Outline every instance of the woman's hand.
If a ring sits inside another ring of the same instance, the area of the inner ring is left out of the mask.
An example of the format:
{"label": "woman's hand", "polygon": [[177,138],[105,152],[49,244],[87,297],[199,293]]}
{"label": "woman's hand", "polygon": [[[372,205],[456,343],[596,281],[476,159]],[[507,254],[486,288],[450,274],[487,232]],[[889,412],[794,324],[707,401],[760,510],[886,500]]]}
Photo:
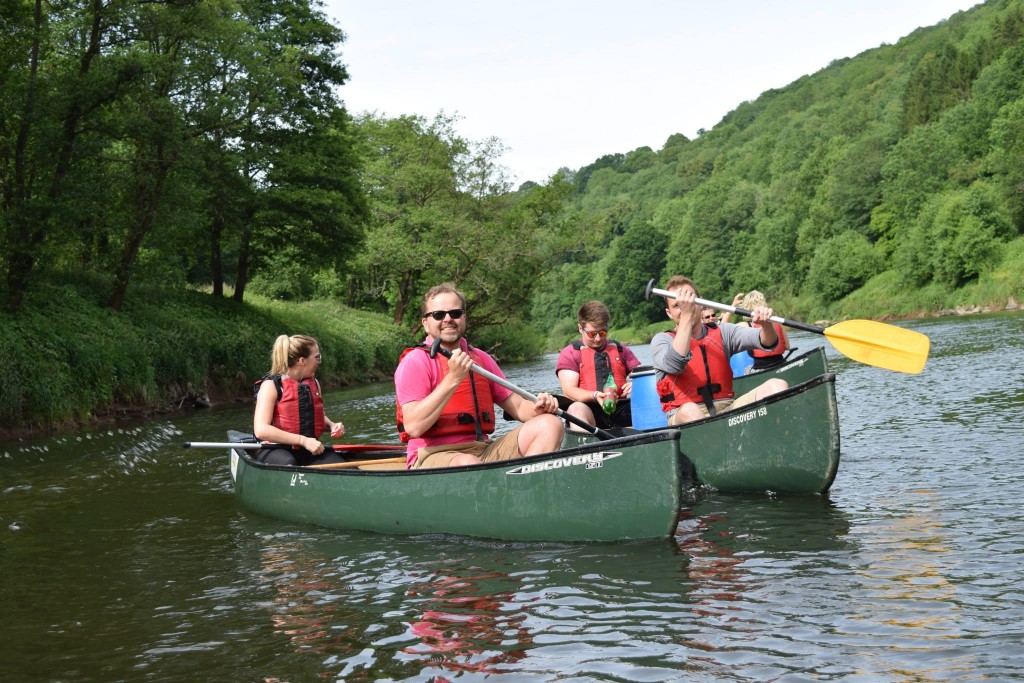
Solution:
{"label": "woman's hand", "polygon": [[344,424],[340,422],[335,422],[330,425],[330,434],[332,438],[338,438],[342,437],[345,433],[345,429]]}
{"label": "woman's hand", "polygon": [[314,455],[320,455],[325,449],[324,444],[318,439],[303,436],[302,439],[298,445],[300,446]]}

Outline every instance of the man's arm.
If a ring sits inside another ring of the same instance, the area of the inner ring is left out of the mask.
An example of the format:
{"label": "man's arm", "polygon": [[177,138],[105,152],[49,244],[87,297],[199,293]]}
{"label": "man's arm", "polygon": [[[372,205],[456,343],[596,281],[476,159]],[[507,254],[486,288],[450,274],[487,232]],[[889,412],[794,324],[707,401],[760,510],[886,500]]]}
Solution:
{"label": "man's arm", "polygon": [[[686,367],[692,355],[688,352],[684,355],[679,354],[673,347],[673,337],[667,333],[657,333],[651,342],[652,363],[658,373],[658,380],[667,375],[673,375],[681,373]],[[689,336],[687,333],[687,341]]]}
{"label": "man's arm", "polygon": [[[720,324],[723,340],[723,344],[729,355],[742,351],[754,349],[769,351],[773,350],[778,342],[778,337],[771,322],[767,322],[760,328],[730,324]],[[773,342],[769,345],[763,344],[765,336],[773,337]],[[765,327],[771,328],[770,335],[766,335]]]}
{"label": "man's arm", "polygon": [[581,354],[570,345],[561,351],[556,362],[556,372],[562,393],[565,397],[573,401],[593,401],[595,392],[582,389],[579,385],[580,379],[580,360]]}
{"label": "man's arm", "polygon": [[522,423],[532,418],[545,413],[556,413],[558,409],[558,404],[555,398],[548,393],[538,393],[536,402],[532,402],[514,393],[498,403],[506,413]]}
{"label": "man's arm", "polygon": [[598,392],[581,389],[579,385],[580,373],[564,369],[558,371],[558,377],[563,395],[570,400],[582,402],[598,400],[595,396]]}
{"label": "man's arm", "polygon": [[[436,423],[445,407],[454,394],[457,388],[469,373],[473,358],[458,348],[448,361],[448,372],[439,384],[423,398],[402,403],[403,423],[406,432],[413,438],[420,437]],[[415,361],[408,355],[403,362],[396,371],[395,380],[397,394],[399,384],[410,382],[422,381],[423,377],[415,376],[428,371],[422,361]],[[406,373],[415,374],[409,378]]]}

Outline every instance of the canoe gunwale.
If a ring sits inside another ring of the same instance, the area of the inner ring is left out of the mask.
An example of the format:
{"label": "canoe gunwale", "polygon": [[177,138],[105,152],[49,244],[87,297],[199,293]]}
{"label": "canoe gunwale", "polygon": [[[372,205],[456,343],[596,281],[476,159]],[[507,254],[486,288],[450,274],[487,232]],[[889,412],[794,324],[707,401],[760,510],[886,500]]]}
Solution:
{"label": "canoe gunwale", "polygon": [[[249,449],[232,449],[248,466],[263,470],[276,470],[290,473],[301,472],[305,474],[352,477],[356,476],[391,477],[428,476],[432,475],[506,468],[511,464],[522,465],[531,464],[589,453],[668,440],[679,440],[680,436],[678,428],[663,428],[656,430],[640,431],[612,439],[584,444],[552,452],[514,459],[467,466],[425,469],[365,470],[353,468],[324,469],[312,467],[269,464],[254,460]],[[382,456],[394,457],[394,451],[382,451]],[[366,459],[367,451],[361,451],[359,458]],[[229,432],[229,441],[232,434],[241,434],[241,432]]]}

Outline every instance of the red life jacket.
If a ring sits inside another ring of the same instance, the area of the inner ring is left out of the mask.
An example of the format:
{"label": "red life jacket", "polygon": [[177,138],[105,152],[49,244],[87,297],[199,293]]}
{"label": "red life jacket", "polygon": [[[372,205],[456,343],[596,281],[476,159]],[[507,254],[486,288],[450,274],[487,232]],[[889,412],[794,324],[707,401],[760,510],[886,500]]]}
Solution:
{"label": "red life jacket", "polygon": [[[778,341],[774,349],[770,351],[766,351],[759,349],[751,349],[749,352],[752,357],[756,358],[767,358],[775,356],[782,356],[786,350],[782,341],[784,334],[780,323],[770,323],[774,326],[778,339]],[[760,328],[761,324],[752,324],[751,326],[755,328]]]}
{"label": "red life jacket", "polygon": [[[458,387],[442,411],[438,419],[420,438],[426,438],[460,434],[465,434],[477,438],[477,424],[483,434],[492,434],[495,428],[494,403],[489,380],[478,373],[471,371]],[[400,440],[407,443],[412,438],[404,429],[402,407],[396,402],[396,419]],[[448,372],[448,358],[439,353],[434,359],[439,373],[438,384]],[[404,349],[400,357],[399,364],[407,354],[417,349],[429,352],[428,346],[423,345]],[[478,365],[480,360],[474,347],[469,347],[468,353]]]}
{"label": "red life jacket", "polygon": [[[723,343],[721,331],[716,324],[706,325],[707,333],[702,339],[690,339],[691,358],[684,371],[676,375],[667,375],[656,384],[664,412],[668,412],[686,403],[696,403],[713,404],[713,400],[732,398],[734,395],[732,383],[732,369]],[[667,332],[674,337],[676,333],[674,329]]]}
{"label": "red life jacket", "polygon": [[[622,346],[618,341],[608,340],[605,348],[599,351],[587,346],[580,339],[572,342],[573,348],[581,351],[581,360],[579,388],[590,391],[603,391],[608,374],[609,365],[617,388],[620,392],[627,381],[628,371],[625,362],[622,358]],[[600,356],[601,360],[599,368],[597,360]]]}
{"label": "red life jacket", "polygon": [[278,399],[275,403],[272,421],[273,426],[293,434],[300,434],[317,440],[325,431],[325,421],[322,397],[319,382],[314,378],[307,378],[300,382],[287,375],[269,374],[256,383],[256,393],[263,381],[272,380],[276,386]]}

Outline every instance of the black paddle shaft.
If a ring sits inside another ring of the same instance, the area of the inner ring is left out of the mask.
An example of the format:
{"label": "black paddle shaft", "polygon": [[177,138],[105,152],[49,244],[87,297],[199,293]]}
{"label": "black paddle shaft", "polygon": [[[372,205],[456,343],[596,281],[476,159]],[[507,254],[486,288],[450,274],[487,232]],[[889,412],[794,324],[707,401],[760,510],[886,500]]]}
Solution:
{"label": "black paddle shaft", "polygon": [[[501,377],[481,367],[474,362],[471,367],[473,371],[510,390],[529,401],[534,402],[538,400],[536,396]],[[597,427],[558,408],[556,411],[556,415],[580,427],[604,440],[613,439],[613,435]],[[430,354],[433,359],[438,352],[450,359],[452,352],[440,346],[441,340],[436,338],[430,348]]]}

